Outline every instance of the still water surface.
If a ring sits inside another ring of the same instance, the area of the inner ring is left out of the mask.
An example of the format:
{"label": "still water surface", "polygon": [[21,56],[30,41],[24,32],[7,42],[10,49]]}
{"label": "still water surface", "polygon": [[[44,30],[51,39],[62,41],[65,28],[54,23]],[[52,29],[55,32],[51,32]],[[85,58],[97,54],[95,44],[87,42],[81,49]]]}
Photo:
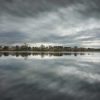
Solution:
{"label": "still water surface", "polygon": [[63,54],[55,55],[47,54],[37,55],[31,54],[28,56],[19,55],[3,54],[0,55],[0,100],[100,100],[100,53],[96,53],[74,54],[76,53],[72,54],[67,53],[62,55]]}

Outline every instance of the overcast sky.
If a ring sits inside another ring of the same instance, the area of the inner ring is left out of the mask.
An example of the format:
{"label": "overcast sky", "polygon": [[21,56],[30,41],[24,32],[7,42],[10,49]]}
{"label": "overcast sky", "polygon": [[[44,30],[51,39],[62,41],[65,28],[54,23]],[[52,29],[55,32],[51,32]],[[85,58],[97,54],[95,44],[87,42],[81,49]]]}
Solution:
{"label": "overcast sky", "polygon": [[100,47],[100,0],[0,0],[0,43],[6,43],[10,44],[23,43],[27,42],[28,43],[55,43],[73,46],[78,45],[76,46],[95,47]]}

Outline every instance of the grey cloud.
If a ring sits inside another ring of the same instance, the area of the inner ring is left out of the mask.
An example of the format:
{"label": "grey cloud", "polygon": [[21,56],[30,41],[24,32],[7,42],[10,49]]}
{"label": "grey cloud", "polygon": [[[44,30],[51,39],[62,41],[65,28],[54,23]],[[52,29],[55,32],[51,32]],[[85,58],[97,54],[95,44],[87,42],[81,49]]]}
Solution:
{"label": "grey cloud", "polygon": [[0,43],[12,44],[15,43],[23,43],[25,40],[26,42],[28,37],[25,36],[25,34],[18,32],[8,32],[6,33],[0,33]]}

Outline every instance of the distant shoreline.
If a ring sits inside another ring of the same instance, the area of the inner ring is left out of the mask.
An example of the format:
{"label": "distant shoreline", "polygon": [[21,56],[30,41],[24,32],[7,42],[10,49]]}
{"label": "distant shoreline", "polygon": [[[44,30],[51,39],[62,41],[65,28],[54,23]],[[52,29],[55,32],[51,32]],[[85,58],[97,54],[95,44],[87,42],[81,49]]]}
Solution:
{"label": "distant shoreline", "polygon": [[34,46],[32,47],[27,44],[26,44],[19,46],[20,45],[12,46],[5,46],[1,45],[0,48],[0,52],[23,52],[21,53],[26,52],[26,53],[31,52],[40,53],[49,52],[54,53],[58,52],[62,53],[63,52],[100,52],[100,48],[87,48],[74,46],[74,47],[60,46],[51,46],[53,45],[46,46],[42,45],[38,47]]}

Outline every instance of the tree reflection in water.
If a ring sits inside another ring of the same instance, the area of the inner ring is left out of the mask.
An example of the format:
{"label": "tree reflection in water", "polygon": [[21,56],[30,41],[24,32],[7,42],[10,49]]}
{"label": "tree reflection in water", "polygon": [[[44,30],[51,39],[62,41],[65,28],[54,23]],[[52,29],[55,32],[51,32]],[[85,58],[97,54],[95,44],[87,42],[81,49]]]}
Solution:
{"label": "tree reflection in water", "polygon": [[[42,58],[46,56],[50,56],[48,57],[55,56],[59,57],[64,56],[69,56],[74,55],[75,56],[84,55],[87,53],[83,52],[66,52],[68,53],[56,52],[57,53],[53,52],[0,52],[0,57],[5,56],[13,56],[20,57],[18,56],[25,57],[32,56],[36,56],[40,55],[41,57]],[[89,56],[89,53],[88,54]]]}

